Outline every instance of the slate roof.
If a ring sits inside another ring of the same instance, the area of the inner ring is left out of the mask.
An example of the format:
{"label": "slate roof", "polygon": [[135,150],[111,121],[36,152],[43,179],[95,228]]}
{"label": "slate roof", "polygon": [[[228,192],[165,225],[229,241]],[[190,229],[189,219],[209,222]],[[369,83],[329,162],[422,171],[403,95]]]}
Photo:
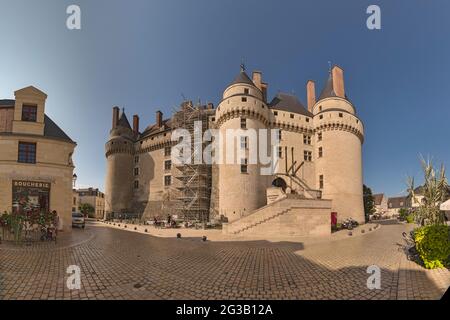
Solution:
{"label": "slate roof", "polygon": [[67,141],[73,143],[75,142],[50,118],[46,115],[44,115],[44,136],[49,137],[55,138]]}
{"label": "slate roof", "polygon": [[381,203],[384,197],[384,194],[374,194],[373,196],[374,200],[374,204],[377,205],[381,205]]}
{"label": "slate roof", "polygon": [[[53,121],[53,120],[45,114],[44,115],[44,135],[45,137],[54,138],[72,143],[76,143]],[[2,99],[4,100],[0,100],[0,108],[3,107],[14,107],[15,103],[15,100],[7,99]]]}
{"label": "slate roof", "polygon": [[[154,133],[162,131],[160,130],[162,129],[155,124],[151,124],[153,125],[150,125],[141,133],[140,138],[151,135]],[[166,130],[171,128],[172,119],[166,119],[162,121],[162,127],[166,128],[164,129]]]}
{"label": "slate roof", "polygon": [[301,114],[307,116],[311,117],[313,116],[304,106],[295,95],[284,93],[278,93],[272,100],[269,104],[269,108],[284,111]]}
{"label": "slate roof", "polygon": [[253,86],[255,86],[254,82],[252,81],[245,71],[241,70],[239,74],[238,74],[230,85],[230,86],[235,84],[242,83],[247,84]]}
{"label": "slate roof", "polygon": [[15,100],[7,99],[2,99],[4,100],[0,100],[0,108],[3,107],[14,107],[15,103]]}
{"label": "slate roof", "polygon": [[[333,97],[337,97],[337,96],[334,90],[333,83],[333,79],[332,74],[330,71],[326,84],[321,93],[318,99],[318,101],[326,98]],[[345,99],[349,100],[348,99],[347,95],[345,95]]]}
{"label": "slate roof", "polygon": [[126,116],[124,111],[122,111],[121,116],[119,118],[117,125],[120,126],[131,129],[130,123],[129,122]]}
{"label": "slate roof", "polygon": [[401,208],[409,208],[410,204],[410,200],[408,196],[402,196],[400,197],[392,197],[388,199],[388,208],[394,208],[392,209]]}

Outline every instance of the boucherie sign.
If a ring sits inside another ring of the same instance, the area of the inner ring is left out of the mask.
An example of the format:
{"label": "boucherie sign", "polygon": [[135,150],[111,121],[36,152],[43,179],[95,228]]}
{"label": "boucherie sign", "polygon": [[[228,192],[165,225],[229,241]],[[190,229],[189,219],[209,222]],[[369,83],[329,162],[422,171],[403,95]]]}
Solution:
{"label": "boucherie sign", "polygon": [[24,187],[35,188],[46,189],[50,189],[51,184],[47,182],[28,181],[19,180],[15,180],[14,182],[13,180],[13,186],[16,187]]}

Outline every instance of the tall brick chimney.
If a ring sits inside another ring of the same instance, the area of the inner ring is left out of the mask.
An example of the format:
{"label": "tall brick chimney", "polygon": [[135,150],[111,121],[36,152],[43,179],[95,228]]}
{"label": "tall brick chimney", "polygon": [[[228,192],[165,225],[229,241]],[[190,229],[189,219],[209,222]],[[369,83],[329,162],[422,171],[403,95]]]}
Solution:
{"label": "tall brick chimney", "polygon": [[345,98],[344,73],[343,75],[343,69],[338,66],[334,66],[332,69],[332,73],[333,87],[335,93],[338,97]]}
{"label": "tall brick chimney", "polygon": [[315,82],[311,80],[310,79],[307,83],[307,103],[308,111],[312,113],[313,106],[315,105],[316,101]]}
{"label": "tall brick chimney", "polygon": [[137,134],[139,134],[139,117],[138,115],[134,115],[133,118],[133,131]]}
{"label": "tall brick chimney", "polygon": [[112,130],[113,129],[117,126],[117,124],[119,118],[119,114],[120,110],[119,107],[116,106],[114,107],[113,108],[112,126]]}
{"label": "tall brick chimney", "polygon": [[163,114],[162,112],[158,110],[156,113],[156,123],[157,127],[160,127],[158,128],[162,127],[162,122]]}

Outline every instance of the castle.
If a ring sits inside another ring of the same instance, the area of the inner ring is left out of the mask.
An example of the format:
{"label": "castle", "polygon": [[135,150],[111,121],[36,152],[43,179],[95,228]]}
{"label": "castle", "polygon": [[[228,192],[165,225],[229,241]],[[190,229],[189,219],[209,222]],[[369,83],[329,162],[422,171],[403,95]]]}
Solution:
{"label": "castle", "polygon": [[[132,127],[124,112],[114,107],[110,138],[106,145],[107,170],[106,175],[106,212],[111,214],[130,213],[146,217],[178,213],[181,218],[207,221],[221,217],[231,225],[246,221],[238,230],[245,229],[271,219],[283,224],[282,215],[288,212],[301,216],[318,209],[323,216],[321,223],[330,225],[330,212],[337,212],[339,220],[351,217],[360,223],[364,223],[362,161],[362,145],[364,138],[364,127],[345,91],[343,68],[335,65],[329,72],[328,80],[317,99],[314,80],[306,83],[307,103],[306,108],[295,95],[280,92],[270,102],[267,98],[268,84],[263,81],[261,72],[255,71],[250,79],[243,66],[234,80],[225,88],[222,99],[216,108],[211,104],[194,106],[191,102],[183,102],[179,111],[166,120],[159,110],[156,114],[156,123],[149,126],[141,132],[139,128],[139,117],[135,114]],[[194,120],[202,122],[202,132],[212,127],[224,133],[227,129],[279,129],[278,166],[272,175],[260,175],[261,165],[257,163],[174,165],[171,160],[171,150],[175,143],[170,139],[174,129],[182,127],[192,132]],[[283,211],[275,213],[277,207],[284,207]],[[297,217],[295,221],[307,221]]]}

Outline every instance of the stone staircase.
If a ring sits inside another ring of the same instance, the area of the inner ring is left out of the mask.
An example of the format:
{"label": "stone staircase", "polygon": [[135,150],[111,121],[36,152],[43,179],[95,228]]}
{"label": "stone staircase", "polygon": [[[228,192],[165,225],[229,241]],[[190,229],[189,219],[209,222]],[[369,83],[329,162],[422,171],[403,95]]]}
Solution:
{"label": "stone staircase", "polygon": [[248,215],[229,223],[223,225],[223,233],[236,236],[263,236],[271,237],[291,235],[305,235],[330,234],[330,223],[331,201],[320,199],[308,199],[304,195],[292,194],[285,194],[271,203],[254,211]]}
{"label": "stone staircase", "polygon": [[227,229],[227,233],[236,235],[255,227],[259,225],[267,222],[290,211],[292,208],[285,206],[279,204],[286,199],[288,199],[288,195],[284,194],[284,195],[267,205],[256,210],[250,214],[238,220],[228,224]]}

